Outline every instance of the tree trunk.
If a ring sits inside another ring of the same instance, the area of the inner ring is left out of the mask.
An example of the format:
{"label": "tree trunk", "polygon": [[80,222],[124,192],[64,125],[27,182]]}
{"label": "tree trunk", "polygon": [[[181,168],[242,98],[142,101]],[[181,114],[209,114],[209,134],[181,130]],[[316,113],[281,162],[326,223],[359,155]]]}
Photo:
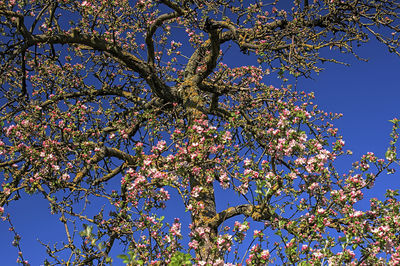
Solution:
{"label": "tree trunk", "polygon": [[[214,192],[213,182],[207,182],[207,177],[203,172],[198,175],[195,175],[191,172],[189,181],[191,191],[198,186],[202,188],[197,197],[192,197],[192,205],[196,211],[192,212],[191,219],[192,217],[192,238],[196,238],[196,236],[200,236],[199,247],[195,250],[196,260],[211,263],[220,258],[220,255],[216,246],[216,241],[218,230],[217,226],[211,226],[209,222],[212,218],[216,216],[216,208]],[[204,106],[204,101],[198,92],[195,86],[189,86],[185,88],[187,109],[189,114],[189,126],[193,126],[194,121],[204,119],[204,114],[195,107]],[[201,136],[193,134],[190,138],[190,145],[200,140]],[[208,156],[205,153],[204,156]]]}
{"label": "tree trunk", "polygon": [[203,207],[195,214],[192,213],[192,221],[193,227],[192,231],[196,231],[200,235],[203,242],[200,243],[200,247],[196,251],[196,259],[208,262],[213,262],[220,257],[219,256],[216,246],[217,228],[209,226],[209,220],[216,215],[216,209],[213,184],[206,183],[206,177],[202,176],[197,178],[191,177],[190,182],[191,189],[197,186],[201,186],[203,188],[198,197],[194,201],[198,208],[201,204]]}

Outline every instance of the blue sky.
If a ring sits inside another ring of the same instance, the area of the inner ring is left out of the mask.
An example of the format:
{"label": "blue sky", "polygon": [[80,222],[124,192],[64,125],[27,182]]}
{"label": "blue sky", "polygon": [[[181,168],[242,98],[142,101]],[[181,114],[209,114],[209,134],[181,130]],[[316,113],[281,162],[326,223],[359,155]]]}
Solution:
{"label": "blue sky", "polygon": [[[321,108],[329,112],[343,113],[343,117],[335,122],[346,142],[345,148],[353,151],[354,155],[348,160],[340,160],[337,165],[341,171],[346,172],[351,167],[351,162],[359,159],[361,155],[370,151],[375,152],[378,156],[383,157],[389,142],[389,134],[391,130],[391,123],[387,121],[395,117],[400,118],[400,84],[398,80],[400,73],[400,59],[393,54],[390,54],[382,44],[374,41],[358,49],[360,55],[369,59],[369,63],[358,61],[350,56],[344,56],[344,60],[350,63],[350,67],[332,64],[324,64],[326,69],[318,75],[314,75],[313,79],[300,79],[297,86],[298,90],[314,91],[316,96],[315,101]],[[26,259],[33,265],[41,265],[46,255],[44,247],[39,244],[38,239],[46,243],[53,243],[60,238],[64,239],[62,224],[58,222],[58,217],[49,214],[48,205],[39,194],[31,197],[25,197],[9,206],[5,210],[11,214],[16,231],[22,235],[21,244]],[[10,246],[14,235],[7,229],[9,225],[5,222],[0,222],[0,230],[1,234],[0,243],[1,265],[15,265],[17,257],[17,248]],[[383,175],[379,177],[374,188],[368,191],[367,197],[371,196],[382,198],[386,188],[400,188],[400,173],[393,175]],[[114,266],[122,264],[116,257]],[[339,54],[335,51],[334,56]]]}
{"label": "blue sky", "polygon": [[[302,80],[299,84],[300,88],[309,89],[315,92],[315,102],[323,109],[329,112],[343,113],[343,117],[335,122],[346,143],[345,149],[353,150],[353,155],[341,158],[336,162],[339,170],[345,173],[351,168],[351,163],[355,161],[368,152],[373,152],[379,157],[384,158],[390,139],[389,135],[393,124],[387,121],[400,116],[400,85],[398,81],[400,66],[400,58],[393,54],[389,53],[384,45],[373,40],[356,51],[363,57],[369,59],[368,62],[362,62],[348,56],[342,57],[352,65],[348,67],[340,65],[329,64],[323,72],[313,80]],[[360,208],[369,206],[368,200],[372,197],[382,198],[387,189],[400,189],[399,172],[393,175],[383,174],[377,178],[374,188],[366,191],[364,201],[360,203]]]}

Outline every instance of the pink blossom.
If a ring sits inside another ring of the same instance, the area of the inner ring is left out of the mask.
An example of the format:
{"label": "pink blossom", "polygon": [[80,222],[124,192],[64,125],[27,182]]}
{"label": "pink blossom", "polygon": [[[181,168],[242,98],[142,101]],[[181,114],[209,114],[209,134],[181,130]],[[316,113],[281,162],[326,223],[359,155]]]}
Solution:
{"label": "pink blossom", "polygon": [[223,136],[222,138],[224,142],[229,141],[232,139],[231,133],[228,131],[226,131]]}
{"label": "pink blossom", "polygon": [[91,6],[91,4],[87,1],[83,1],[81,4],[81,6],[86,7],[87,6]]}
{"label": "pink blossom", "polygon": [[70,179],[70,175],[66,173],[64,173],[61,178],[63,181],[68,181]]}
{"label": "pink blossom", "polygon": [[153,161],[149,158],[146,158],[143,162],[145,166],[149,166],[152,162]]}
{"label": "pink blossom", "polygon": [[188,244],[190,248],[195,250],[198,249],[199,245],[198,241],[196,240],[192,240],[192,241],[188,243],[190,244]]}
{"label": "pink blossom", "polygon": [[324,255],[322,253],[320,250],[315,250],[317,251],[314,251],[312,255],[314,255],[312,256],[318,259],[322,259]]}
{"label": "pink blossom", "polygon": [[244,160],[244,166],[246,167],[250,166],[251,162],[251,160],[247,158]]}
{"label": "pink blossom", "polygon": [[261,257],[263,260],[267,260],[268,259],[270,255],[269,250],[263,250],[260,255],[261,255]]}

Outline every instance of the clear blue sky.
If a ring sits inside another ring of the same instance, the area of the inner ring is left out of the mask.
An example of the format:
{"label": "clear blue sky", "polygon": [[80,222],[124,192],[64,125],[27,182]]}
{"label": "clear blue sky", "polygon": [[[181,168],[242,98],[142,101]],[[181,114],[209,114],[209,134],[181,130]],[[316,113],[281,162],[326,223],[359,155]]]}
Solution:
{"label": "clear blue sky", "polygon": [[[310,91],[315,91],[315,102],[323,109],[329,112],[343,113],[344,117],[336,121],[336,125],[344,137],[346,144],[345,148],[354,151],[352,161],[358,160],[361,155],[370,151],[374,152],[379,156],[383,157],[388,144],[391,127],[389,120],[395,117],[400,118],[400,59],[393,54],[389,53],[383,45],[374,41],[359,49],[360,55],[369,59],[368,63],[355,60],[350,56],[345,57],[346,61],[352,64],[349,68],[341,65],[327,64],[323,66],[327,69],[313,80],[301,79],[298,84],[298,89]],[[17,231],[22,235],[21,244],[25,257],[33,265],[41,265],[45,256],[45,249],[39,244],[38,239],[46,243],[52,243],[65,238],[62,226],[57,217],[49,214],[47,202],[39,195],[26,197],[6,207],[6,211],[11,213],[13,222]],[[7,231],[8,224],[0,221],[0,245],[1,265],[16,265],[17,249],[10,245],[13,237],[12,233]],[[375,189],[368,191],[371,196],[382,198],[386,188],[400,188],[400,173],[393,175],[383,175],[377,180]],[[340,171],[347,172],[352,162],[344,160],[339,162]],[[115,265],[122,265],[121,260],[115,258]]]}
{"label": "clear blue sky", "polygon": [[[366,62],[357,61],[353,57],[346,61],[351,63],[350,67],[330,64],[315,80],[302,80],[299,87],[308,88],[315,92],[316,97],[315,102],[323,109],[329,112],[343,113],[343,117],[335,122],[346,143],[345,149],[351,150],[355,153],[344,160],[337,161],[339,170],[346,172],[350,169],[352,163],[368,152],[373,152],[379,157],[384,158],[390,139],[389,135],[393,124],[388,121],[395,117],[400,118],[400,58],[393,54],[389,53],[384,45],[373,39],[370,43],[358,49],[360,55],[370,60]],[[394,175],[384,174],[377,178],[374,189],[366,190],[364,203],[368,203],[369,198],[374,197],[382,199],[386,189],[400,189],[400,170]]]}

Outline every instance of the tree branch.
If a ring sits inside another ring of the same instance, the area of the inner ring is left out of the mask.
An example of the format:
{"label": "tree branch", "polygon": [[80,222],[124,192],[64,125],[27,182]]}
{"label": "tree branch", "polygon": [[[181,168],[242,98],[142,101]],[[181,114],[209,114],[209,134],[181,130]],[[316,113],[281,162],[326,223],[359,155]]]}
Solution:
{"label": "tree branch", "polygon": [[154,68],[154,60],[155,56],[154,51],[154,47],[153,36],[157,29],[159,27],[166,21],[170,19],[175,18],[179,16],[179,12],[171,12],[173,13],[164,14],[158,17],[150,26],[147,31],[146,37],[145,40],[147,47],[147,61],[150,67]]}
{"label": "tree branch", "polygon": [[[18,30],[25,39],[25,45],[20,49],[25,49],[32,46],[40,44],[69,44],[67,45],[77,44],[84,45],[92,48],[92,49],[110,54],[113,58],[122,63],[128,68],[139,74],[148,84],[157,96],[169,102],[176,101],[177,96],[172,94],[170,87],[165,84],[157,75],[152,67],[132,54],[125,51],[114,44],[106,41],[99,36],[83,33],[77,28],[70,30],[70,32],[54,34],[54,35],[41,34],[35,35],[30,33],[26,28],[24,24],[24,16],[16,12],[3,9],[0,9],[0,14],[8,17],[12,17],[16,18],[16,25]],[[175,13],[168,14],[159,21],[152,25],[150,32],[155,31],[158,24],[178,14],[176,11]],[[149,34],[149,38],[148,43],[153,34]]]}

